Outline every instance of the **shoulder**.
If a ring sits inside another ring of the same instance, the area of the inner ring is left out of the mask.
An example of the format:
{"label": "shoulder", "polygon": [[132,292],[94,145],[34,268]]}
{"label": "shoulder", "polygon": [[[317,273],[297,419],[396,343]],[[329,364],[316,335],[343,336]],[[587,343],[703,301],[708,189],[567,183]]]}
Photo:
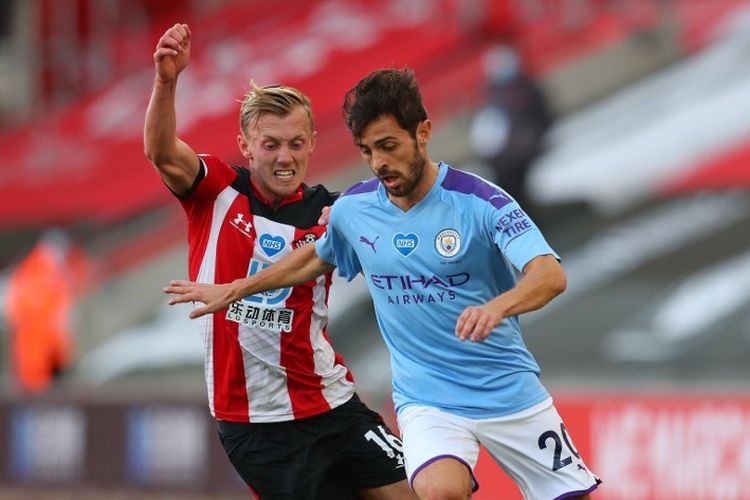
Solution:
{"label": "shoulder", "polygon": [[498,186],[475,174],[460,170],[453,167],[447,166],[447,172],[441,184],[442,191],[448,196],[460,198],[465,202],[467,201],[476,206],[488,208],[501,209],[510,204],[515,202],[511,196]]}
{"label": "shoulder", "polygon": [[331,205],[340,196],[340,192],[330,191],[322,185],[306,186],[308,185],[303,184],[303,199],[314,205],[325,206]]}
{"label": "shoulder", "polygon": [[370,178],[370,179],[356,183],[350,187],[343,193],[342,197],[347,197],[359,195],[376,194],[379,184],[379,180],[375,177]]}
{"label": "shoulder", "polygon": [[186,206],[198,204],[199,205],[212,203],[221,192],[228,186],[234,183],[238,176],[237,171],[225,163],[217,157],[207,154],[199,154],[199,170],[191,187],[184,193],[178,196],[181,202]]}
{"label": "shoulder", "polygon": [[[250,182],[250,171],[246,167],[234,165],[235,166],[230,166],[225,164],[227,168],[233,171],[237,180],[236,183],[241,186],[246,186],[249,190]],[[238,188],[239,191],[243,192],[242,188]]]}
{"label": "shoulder", "polygon": [[367,207],[377,203],[377,197],[379,181],[377,178],[372,178],[355,184],[346,190],[341,195],[331,209],[331,223],[339,227],[346,225],[351,221]]}
{"label": "shoulder", "polygon": [[302,198],[297,202],[282,208],[277,212],[284,212],[289,211],[292,216],[293,220],[297,221],[296,225],[301,228],[310,227],[317,224],[317,221],[324,208],[333,205],[340,193],[330,191],[325,187],[321,185],[308,186],[304,184],[302,186]]}
{"label": "shoulder", "polygon": [[207,179],[209,183],[217,187],[232,184],[237,178],[241,176],[243,169],[246,173],[248,170],[241,167],[231,166],[219,158],[209,154],[197,154],[201,165],[201,171],[198,177]]}
{"label": "shoulder", "polygon": [[335,200],[339,193],[329,191],[321,185],[309,186],[302,184],[301,192],[292,196],[280,206],[275,209],[267,205],[258,198],[251,189],[247,192],[251,202],[251,206],[254,214],[276,222],[293,226],[300,229],[307,229],[317,225],[318,220],[324,207],[330,206]]}
{"label": "shoulder", "polygon": [[363,207],[376,203],[379,183],[379,179],[374,178],[359,182],[344,191],[333,206],[333,210],[341,214],[345,213],[348,215],[352,215],[357,212]]}
{"label": "shoulder", "polygon": [[197,155],[202,166],[206,171],[206,175],[213,170],[217,169],[221,171],[229,171],[234,169],[219,158],[213,155],[204,153],[200,153]]}

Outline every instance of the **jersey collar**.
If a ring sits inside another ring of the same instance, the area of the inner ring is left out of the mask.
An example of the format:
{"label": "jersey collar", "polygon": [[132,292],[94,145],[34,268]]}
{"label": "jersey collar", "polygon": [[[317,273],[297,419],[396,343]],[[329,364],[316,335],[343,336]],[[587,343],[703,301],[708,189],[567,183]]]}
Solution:
{"label": "jersey collar", "polygon": [[[281,200],[279,207],[296,202],[302,200],[304,192],[305,185],[301,184],[294,193],[285,198]],[[253,194],[260,202],[270,207],[274,206],[270,201],[265,198],[257,189],[252,181],[251,177],[250,183]]]}

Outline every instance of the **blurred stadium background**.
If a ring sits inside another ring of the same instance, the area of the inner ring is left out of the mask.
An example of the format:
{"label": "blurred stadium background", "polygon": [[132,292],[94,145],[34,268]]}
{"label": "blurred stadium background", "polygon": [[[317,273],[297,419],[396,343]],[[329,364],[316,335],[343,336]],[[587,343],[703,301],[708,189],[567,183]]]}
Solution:
{"label": "blurred stadium background", "polygon": [[[174,22],[190,22],[194,35],[193,58],[177,90],[180,135],[196,149],[242,164],[235,145],[238,104],[252,77],[260,83],[285,82],[312,96],[319,138],[308,179],[340,190],[367,175],[341,119],[340,105],[344,91],[373,68],[410,65],[422,84],[426,105],[437,127],[431,156],[477,172],[490,173],[472,147],[468,130],[486,98],[487,54],[500,40],[515,47],[525,68],[540,85],[556,118],[525,183],[536,221],[563,258],[570,289],[542,311],[524,317],[525,340],[543,368],[543,376],[590,467],[605,480],[597,499],[750,499],[750,70],[750,3],[746,0],[266,0],[5,0],[0,3],[0,219],[0,498],[245,498],[247,493],[220,450],[205,402],[201,342],[184,309],[169,309],[160,290],[169,279],[186,276],[186,226],[181,212],[142,154],[141,129],[153,75],[151,55],[159,35]],[[14,292],[9,278],[40,240],[76,249],[70,288],[58,291],[59,278],[38,281],[25,297],[68,300],[71,362],[49,387],[29,391],[12,378],[11,307]],[[353,369],[363,398],[390,415],[388,358],[376,327],[363,282],[335,283],[331,301],[331,335]],[[478,467],[481,500],[521,498],[510,482],[483,456]]]}

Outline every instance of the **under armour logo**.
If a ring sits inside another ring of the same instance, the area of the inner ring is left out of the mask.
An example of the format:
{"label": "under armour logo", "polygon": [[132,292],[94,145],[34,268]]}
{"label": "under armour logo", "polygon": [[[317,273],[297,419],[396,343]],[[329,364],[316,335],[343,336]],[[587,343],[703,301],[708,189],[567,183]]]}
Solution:
{"label": "under armour logo", "polygon": [[375,247],[375,244],[379,238],[379,234],[372,242],[366,237],[361,235],[359,241],[371,247],[374,253],[378,253]]}
{"label": "under armour logo", "polygon": [[236,217],[232,220],[232,224],[242,230],[246,233],[250,233],[251,228],[253,227],[251,221],[244,221],[244,213],[238,213]]}

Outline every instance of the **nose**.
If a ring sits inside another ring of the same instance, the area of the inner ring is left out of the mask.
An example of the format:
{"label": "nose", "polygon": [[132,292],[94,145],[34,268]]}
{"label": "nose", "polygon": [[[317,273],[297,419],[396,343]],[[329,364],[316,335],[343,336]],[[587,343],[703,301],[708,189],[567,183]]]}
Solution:
{"label": "nose", "polygon": [[373,171],[378,172],[383,169],[387,167],[387,163],[384,155],[376,151],[372,151],[370,159],[370,165]]}
{"label": "nose", "polygon": [[278,150],[277,159],[278,164],[288,164],[292,162],[292,158],[291,149],[285,145],[281,145]]}

